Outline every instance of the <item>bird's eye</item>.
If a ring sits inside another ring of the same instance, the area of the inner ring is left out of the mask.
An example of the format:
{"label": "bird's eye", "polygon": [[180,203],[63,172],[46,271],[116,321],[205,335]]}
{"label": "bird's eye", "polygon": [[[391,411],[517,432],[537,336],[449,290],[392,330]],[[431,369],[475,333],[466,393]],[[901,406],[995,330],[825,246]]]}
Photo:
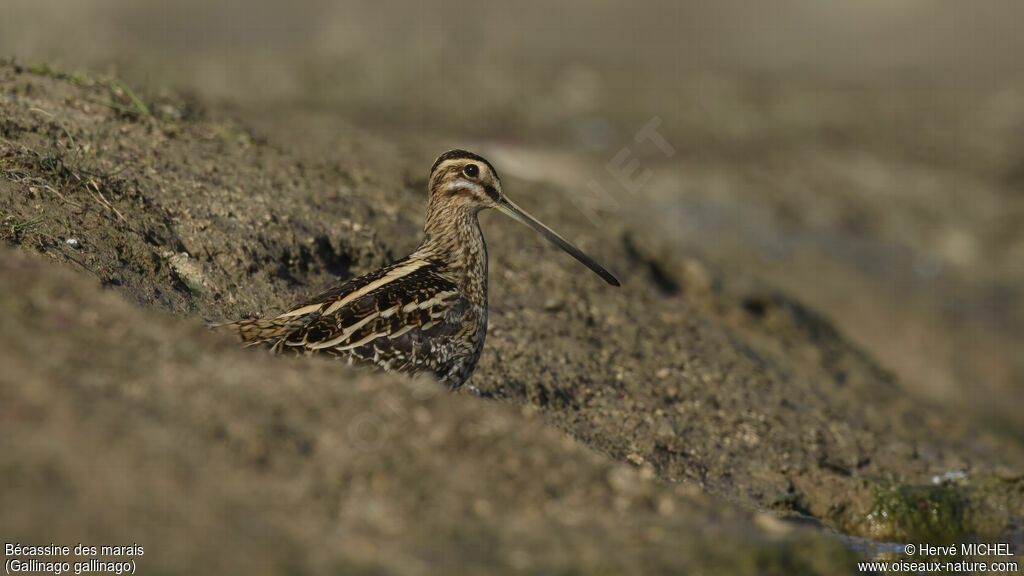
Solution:
{"label": "bird's eye", "polygon": [[466,176],[473,178],[477,177],[479,174],[479,167],[475,164],[469,164],[464,167],[463,171]]}

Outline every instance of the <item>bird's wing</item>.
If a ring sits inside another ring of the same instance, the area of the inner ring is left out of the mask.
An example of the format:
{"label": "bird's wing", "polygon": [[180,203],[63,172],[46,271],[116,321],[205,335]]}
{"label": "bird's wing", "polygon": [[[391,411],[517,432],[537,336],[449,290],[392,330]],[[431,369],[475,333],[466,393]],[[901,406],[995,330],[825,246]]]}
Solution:
{"label": "bird's wing", "polygon": [[459,348],[460,337],[466,326],[466,315],[475,312],[453,283],[437,274],[435,265],[428,261],[413,260],[402,262],[350,282],[313,298],[271,320],[247,321],[248,326],[239,328],[239,334],[251,333],[270,337],[250,341],[270,344],[277,352],[326,353],[372,363],[391,371],[416,372],[426,369],[439,370],[448,359],[467,352]]}
{"label": "bird's wing", "polygon": [[332,302],[362,288],[385,275],[403,262],[399,262],[392,266],[386,267],[348,281],[341,285],[311,298],[274,318],[268,319],[251,319],[219,324],[212,324],[211,327],[233,332],[249,346],[263,344],[272,345],[276,351],[286,337],[307,324],[316,317]]}

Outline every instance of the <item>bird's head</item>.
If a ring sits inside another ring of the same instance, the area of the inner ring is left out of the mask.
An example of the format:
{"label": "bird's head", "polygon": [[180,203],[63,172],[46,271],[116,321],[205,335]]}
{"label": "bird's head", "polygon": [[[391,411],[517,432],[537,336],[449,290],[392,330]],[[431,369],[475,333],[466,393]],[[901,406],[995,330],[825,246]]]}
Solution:
{"label": "bird's head", "polygon": [[483,209],[493,208],[530,227],[577,259],[611,285],[620,286],[619,281],[601,265],[535,218],[520,208],[505,196],[499,176],[491,163],[479,155],[463,150],[451,150],[439,156],[432,167],[429,182],[431,207],[441,214],[451,214],[459,212],[475,213]]}
{"label": "bird's head", "polygon": [[451,150],[438,157],[431,170],[430,181],[431,202],[440,202],[453,207],[476,211],[488,208],[495,208],[501,203],[503,196],[500,178],[491,164],[481,156],[462,150]]}

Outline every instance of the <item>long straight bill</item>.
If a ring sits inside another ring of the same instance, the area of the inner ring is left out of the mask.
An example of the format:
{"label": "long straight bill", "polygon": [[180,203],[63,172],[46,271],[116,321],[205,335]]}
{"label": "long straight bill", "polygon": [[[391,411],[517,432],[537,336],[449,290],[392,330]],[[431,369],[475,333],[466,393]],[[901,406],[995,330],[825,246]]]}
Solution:
{"label": "long straight bill", "polygon": [[530,227],[561,248],[597,274],[609,284],[615,286],[620,286],[620,282],[609,272],[592,258],[588,256],[551,229],[524,211],[512,202],[503,197],[497,207],[499,211],[520,222]]}

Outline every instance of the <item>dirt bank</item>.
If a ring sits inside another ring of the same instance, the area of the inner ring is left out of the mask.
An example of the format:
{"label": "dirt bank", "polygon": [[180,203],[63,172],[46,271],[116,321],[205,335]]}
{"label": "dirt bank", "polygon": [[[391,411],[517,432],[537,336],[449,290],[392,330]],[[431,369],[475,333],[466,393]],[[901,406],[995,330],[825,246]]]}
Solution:
{"label": "dirt bank", "polygon": [[723,274],[626,222],[595,229],[556,185],[505,178],[509,195],[625,278],[622,290],[610,289],[526,230],[490,215],[482,222],[491,248],[491,323],[488,345],[473,381],[484,397],[444,392],[323,362],[289,362],[239,350],[203,329],[203,321],[273,313],[313,292],[391,261],[417,244],[425,198],[425,172],[437,150],[411,150],[341,123],[331,124],[331,149],[286,145],[196,101],[169,94],[143,100],[115,79],[7,65],[0,65],[0,209],[3,221],[3,324],[4,472],[15,488],[3,492],[2,527],[22,539],[148,538],[153,564],[173,573],[197,563],[270,572],[356,568],[414,574],[436,567],[591,573],[600,565],[612,573],[690,567],[739,572],[853,570],[835,543],[779,523],[768,511],[815,517],[849,534],[892,540],[1003,536],[1021,528],[1024,448],[1011,439],[971,429],[952,406],[930,405],[905,393],[900,383],[810,309],[755,279]]}

